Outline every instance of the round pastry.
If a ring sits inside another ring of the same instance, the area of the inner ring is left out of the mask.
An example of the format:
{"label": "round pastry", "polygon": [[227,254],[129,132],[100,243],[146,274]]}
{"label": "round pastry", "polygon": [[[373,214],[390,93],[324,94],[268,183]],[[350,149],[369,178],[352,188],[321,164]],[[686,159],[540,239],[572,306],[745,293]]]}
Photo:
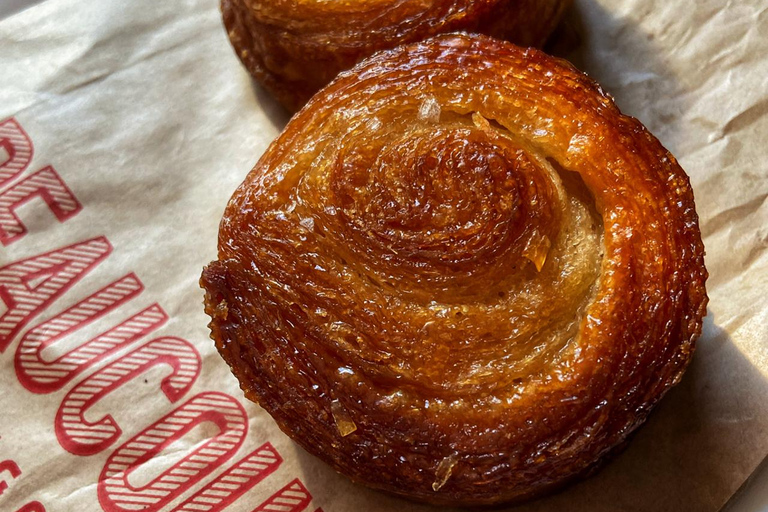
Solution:
{"label": "round pastry", "polygon": [[459,31],[478,32],[505,39],[524,46],[538,46],[543,44],[558,23],[571,0],[337,0],[331,1],[309,0],[222,0],[221,5],[224,23],[237,54],[249,72],[289,110],[296,111],[316,92],[331,81],[341,71],[351,68],[355,63],[379,50],[392,48],[403,43],[415,42],[440,33]]}
{"label": "round pastry", "polygon": [[704,253],[689,179],[671,154],[636,120],[622,114],[597,84],[562,60],[483,36],[454,34],[379,53],[333,81],[292,119],[231,198],[220,226],[218,259],[205,268],[201,279],[212,336],[248,398],[260,404],[297,443],[355,481],[405,497],[439,504],[472,505],[517,501],[540,495],[590,471],[628,438],[667,391],[679,381],[690,360],[706,308]]}

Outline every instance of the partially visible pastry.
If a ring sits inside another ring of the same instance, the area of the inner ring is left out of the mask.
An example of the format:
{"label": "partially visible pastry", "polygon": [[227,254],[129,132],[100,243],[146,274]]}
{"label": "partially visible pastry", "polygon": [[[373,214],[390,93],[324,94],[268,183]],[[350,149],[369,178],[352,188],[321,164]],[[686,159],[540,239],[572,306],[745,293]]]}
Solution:
{"label": "partially visible pastry", "polygon": [[675,159],[637,120],[623,115],[598,85],[564,61],[483,36],[445,35],[375,55],[337,78],[292,119],[233,196],[221,221],[218,258],[205,269],[201,278],[213,338],[248,398],[260,404],[297,443],[355,481],[412,499],[441,504],[480,505],[522,500],[543,494],[590,471],[626,440],[680,377],[690,362],[706,308],[704,253],[690,181]]}
{"label": "partially visible pastry", "polygon": [[237,54],[251,74],[289,110],[296,111],[316,92],[328,83],[341,71],[351,68],[355,63],[379,50],[392,48],[402,43],[415,42],[437,34],[456,31],[478,32],[505,39],[524,46],[538,46],[543,44],[560,19],[570,0],[266,0],[222,0],[221,6],[225,26]]}

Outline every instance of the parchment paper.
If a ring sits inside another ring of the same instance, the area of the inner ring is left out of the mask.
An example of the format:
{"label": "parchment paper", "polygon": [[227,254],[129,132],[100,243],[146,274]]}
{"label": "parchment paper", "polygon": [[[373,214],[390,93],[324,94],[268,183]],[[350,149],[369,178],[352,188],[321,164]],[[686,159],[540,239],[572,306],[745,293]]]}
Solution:
{"label": "parchment paper", "polygon": [[[73,281],[51,301],[36,309],[0,355],[0,510],[172,510],[213,480],[231,483],[200,494],[187,510],[434,511],[355,486],[298,448],[277,429],[268,415],[244,398],[209,340],[197,281],[203,265],[215,257],[217,224],[230,195],[288,119],[278,106],[253,83],[231,51],[214,0],[49,0],[0,22],[0,121],[18,143],[25,133],[34,148],[30,163],[0,186],[0,207],[11,205],[27,232],[0,248],[0,312],[19,311],[12,301],[54,279]],[[552,50],[569,58],[603,84],[624,111],[641,119],[679,159],[692,178],[711,276],[708,287],[712,303],[692,366],[680,385],[667,396],[626,450],[595,476],[556,495],[516,509],[521,511],[718,511],[768,453],[768,0],[578,0]],[[89,323],[81,325],[42,352],[44,361],[53,361],[156,303],[167,315],[167,322],[95,362],[54,391],[21,385],[19,355],[22,338],[39,326],[38,337],[54,332],[61,313],[133,271],[144,290]],[[167,499],[174,486],[146,487],[169,468],[211,439],[222,440],[222,426],[206,420],[142,465],[136,453],[117,452],[148,427],[196,397],[238,401],[246,411],[248,433],[240,449],[213,463],[206,459],[188,468],[180,495]],[[202,361],[198,376],[185,381],[173,357],[138,373],[115,390],[103,395],[83,414],[85,423],[95,424],[109,414],[121,432],[92,455],[61,417],[83,402],[71,396],[105,381],[90,375],[156,339],[170,338],[190,342]],[[39,255],[103,236],[87,249],[110,252],[75,279]],[[239,475],[253,484],[239,498],[230,494],[238,481],[220,476],[267,441],[283,461],[261,459],[260,478],[252,465]],[[122,464],[130,474],[122,491],[105,480],[104,465]],[[8,297],[7,282],[21,279],[27,288]],[[173,372],[181,392],[160,385]],[[0,162],[8,160],[8,145],[0,146]],[[16,225],[0,214],[0,226]]]}

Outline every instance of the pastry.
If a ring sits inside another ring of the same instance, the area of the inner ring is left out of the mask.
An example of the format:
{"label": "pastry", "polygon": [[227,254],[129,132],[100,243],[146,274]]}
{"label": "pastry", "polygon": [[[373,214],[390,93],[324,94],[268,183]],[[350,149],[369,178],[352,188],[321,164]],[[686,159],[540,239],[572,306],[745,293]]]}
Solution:
{"label": "pastry", "polygon": [[341,71],[351,68],[355,63],[379,50],[392,48],[402,43],[415,42],[436,34],[455,31],[479,32],[506,39],[524,46],[537,46],[543,44],[562,16],[570,0],[347,0],[322,1],[314,0],[222,0],[221,7],[225,26],[237,54],[251,74],[289,110],[298,110],[312,95],[329,82]]}
{"label": "pastry", "polygon": [[623,115],[598,85],[565,61],[481,35],[451,34],[381,52],[343,73],[317,95],[289,123],[231,198],[220,225],[218,258],[205,269],[201,279],[213,340],[249,399],[259,403],[294,441],[356,482],[409,498],[438,504],[479,505],[524,500],[552,490],[592,470],[626,440],[670,388],[678,382],[691,359],[706,308],[704,253],[690,181],[675,159],[636,119]]}

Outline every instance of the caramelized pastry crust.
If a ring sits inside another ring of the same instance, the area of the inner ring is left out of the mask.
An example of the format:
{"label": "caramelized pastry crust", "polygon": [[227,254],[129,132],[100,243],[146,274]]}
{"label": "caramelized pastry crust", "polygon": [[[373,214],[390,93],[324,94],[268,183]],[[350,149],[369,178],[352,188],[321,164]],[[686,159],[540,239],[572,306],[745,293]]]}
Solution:
{"label": "caramelized pastry crust", "polygon": [[505,39],[524,46],[541,46],[552,32],[571,0],[255,0],[222,0],[221,6],[225,26],[237,54],[251,74],[257,79],[289,110],[296,111],[316,92],[331,81],[337,74],[377,51],[392,48],[403,43],[415,42],[437,34],[456,31],[478,32]]}
{"label": "caramelized pastry crust", "polygon": [[565,62],[485,36],[445,35],[378,54],[341,75],[294,117],[232,197],[220,225],[219,257],[204,270],[201,281],[213,339],[249,398],[260,404],[297,443],[355,481],[413,499],[442,504],[490,504],[531,498],[585,473],[626,440],[670,387],[678,382],[690,360],[706,308],[704,253],[689,179],[673,157],[637,120],[623,115],[599,86]]}

